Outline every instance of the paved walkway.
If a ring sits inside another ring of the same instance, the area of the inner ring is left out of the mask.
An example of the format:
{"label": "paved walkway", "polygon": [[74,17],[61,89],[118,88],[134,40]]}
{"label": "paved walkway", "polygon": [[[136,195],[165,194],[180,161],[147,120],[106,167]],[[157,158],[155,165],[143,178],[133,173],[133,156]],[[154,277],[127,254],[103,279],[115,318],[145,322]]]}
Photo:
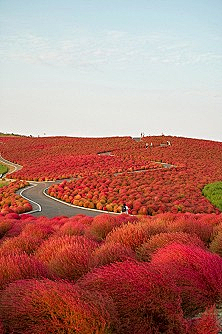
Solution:
{"label": "paved walkway", "polygon": [[[89,216],[93,216],[93,217],[105,212],[100,211],[96,210],[84,209],[79,207],[75,207],[63,202],[47,196],[45,189],[54,183],[59,183],[63,180],[59,180],[54,182],[34,182],[30,181],[30,187],[24,188],[18,191],[18,194],[27,199],[32,205],[34,211],[26,212],[38,217],[43,216],[51,218],[57,216],[64,216],[71,217],[79,214],[83,214]],[[7,165],[11,167],[9,172],[5,174],[6,178],[8,173],[9,174],[19,170],[23,167],[13,163],[5,159],[0,156],[0,162]]]}

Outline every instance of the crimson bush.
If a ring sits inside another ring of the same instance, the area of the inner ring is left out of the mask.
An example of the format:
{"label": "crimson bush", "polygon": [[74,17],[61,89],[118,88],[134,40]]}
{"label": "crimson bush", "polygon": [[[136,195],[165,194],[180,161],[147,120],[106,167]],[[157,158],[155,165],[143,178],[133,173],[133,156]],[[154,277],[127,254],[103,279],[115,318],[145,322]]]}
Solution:
{"label": "crimson bush", "polygon": [[18,280],[23,279],[33,278],[50,277],[47,268],[38,260],[25,254],[20,255],[8,256],[0,256],[0,289],[4,288],[8,283]]}
{"label": "crimson bush", "polygon": [[173,279],[176,285],[180,288],[181,292],[183,309],[186,315],[195,315],[199,312],[202,312],[205,308],[214,304],[215,303],[221,303],[222,299],[222,260],[219,256],[197,246],[193,245],[186,246],[186,245],[175,243],[171,244],[159,249],[152,255],[151,264],[157,268],[159,272],[169,279]]}
{"label": "crimson bush", "polygon": [[179,291],[173,283],[160,274],[154,271],[152,267],[147,262],[146,264],[129,261],[124,261],[98,268],[84,276],[77,284],[83,289],[93,293],[98,291],[110,295],[114,302],[120,321],[120,325],[119,330],[113,333],[130,333],[134,334],[139,333],[145,333],[149,334],[154,333],[186,333],[186,322],[183,318],[183,313],[181,307],[181,301]]}
{"label": "crimson bush", "polygon": [[112,324],[116,324],[116,318],[114,306],[111,299],[103,295],[98,292],[93,294],[88,293],[71,284],[64,281],[58,282],[47,280],[21,280],[10,284],[2,293],[0,304],[0,314],[6,333],[29,334],[41,334],[45,333],[50,334],[72,333],[91,334],[106,334],[111,333],[111,328]]}

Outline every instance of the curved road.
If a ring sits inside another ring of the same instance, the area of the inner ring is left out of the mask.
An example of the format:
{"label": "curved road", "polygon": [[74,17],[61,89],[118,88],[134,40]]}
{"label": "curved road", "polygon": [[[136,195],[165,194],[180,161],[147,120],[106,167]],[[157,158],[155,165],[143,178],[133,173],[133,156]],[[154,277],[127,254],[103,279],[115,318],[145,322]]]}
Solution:
{"label": "curved road", "polygon": [[27,212],[37,217],[41,216],[45,216],[51,218],[57,216],[65,216],[70,217],[74,216],[78,214],[83,214],[89,216],[96,216],[104,212],[99,211],[80,208],[78,208],[50,197],[46,194],[44,190],[54,183],[58,183],[62,182],[61,180],[56,182],[43,182],[39,183],[31,182],[29,183],[33,186],[22,189],[19,193],[25,198],[29,200],[33,207],[33,212]]}
{"label": "curved road", "polygon": [[[74,216],[78,214],[82,214],[93,217],[107,212],[103,211],[93,210],[83,208],[75,207],[63,202],[48,196],[45,191],[48,187],[54,183],[59,183],[64,180],[59,180],[54,182],[34,182],[30,181],[30,187],[24,188],[18,191],[18,194],[27,199],[32,205],[33,209],[31,212],[26,212],[31,214],[37,217],[44,216],[50,218],[57,216],[65,216],[70,217]],[[0,162],[6,165],[15,168],[4,175],[5,177],[6,175],[19,170],[23,167],[21,165],[15,164],[1,157],[0,154]]]}
{"label": "curved road", "polygon": [[[58,200],[49,196],[45,191],[48,187],[54,183],[60,183],[64,180],[58,180],[54,182],[34,182],[30,181],[31,186],[22,189],[18,191],[18,194],[27,199],[32,205],[33,209],[30,213],[35,216],[39,217],[40,216],[44,216],[50,218],[57,216],[65,216],[70,217],[74,216],[78,214],[82,214],[93,217],[99,215],[103,213],[107,213],[109,212],[76,207]],[[0,154],[0,162],[5,164],[14,168],[13,170],[5,174],[6,175],[16,171],[22,168],[22,166],[3,159]],[[172,167],[172,165],[165,163],[160,163],[166,168]],[[114,212],[109,214],[115,214]]]}

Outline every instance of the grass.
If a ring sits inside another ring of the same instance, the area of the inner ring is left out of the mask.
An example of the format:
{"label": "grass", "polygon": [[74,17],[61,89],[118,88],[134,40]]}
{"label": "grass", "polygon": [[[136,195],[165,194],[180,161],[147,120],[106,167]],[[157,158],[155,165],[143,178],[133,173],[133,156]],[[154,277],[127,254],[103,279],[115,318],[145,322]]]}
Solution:
{"label": "grass", "polygon": [[8,171],[8,167],[5,165],[0,164],[0,174],[4,174]]}
{"label": "grass", "polygon": [[205,197],[209,199],[210,202],[218,208],[219,208],[220,211],[222,211],[222,181],[220,181],[218,182],[212,183],[207,185],[204,187],[202,192]]}

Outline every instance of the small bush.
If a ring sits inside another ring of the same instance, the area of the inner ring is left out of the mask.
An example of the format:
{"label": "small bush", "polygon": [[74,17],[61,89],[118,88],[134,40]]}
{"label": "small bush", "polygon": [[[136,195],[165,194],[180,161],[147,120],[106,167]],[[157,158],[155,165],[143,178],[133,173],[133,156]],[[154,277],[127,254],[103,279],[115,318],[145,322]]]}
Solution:
{"label": "small bush", "polygon": [[191,234],[196,234],[207,246],[210,241],[213,230],[213,225],[212,221],[208,220],[200,219],[202,217],[197,215],[191,214],[186,214],[182,215],[178,214],[176,219],[172,223],[168,225],[168,231],[171,232],[183,232]]}
{"label": "small bush", "polygon": [[84,274],[89,270],[89,265],[92,252],[93,252],[98,245],[96,242],[86,238],[83,236],[63,236],[61,237],[54,237],[47,240],[40,246],[36,253],[36,257],[44,263],[49,269],[51,273],[61,278],[72,280],[76,280]]}
{"label": "small bush", "polygon": [[94,238],[99,241],[105,239],[108,233],[114,229],[116,227],[121,225],[121,223],[117,216],[105,214],[101,214],[93,218],[93,220],[87,232],[88,235],[93,237]]}
{"label": "small bush", "polygon": [[176,232],[174,233],[162,233],[152,236],[151,237],[148,241],[143,244],[136,250],[137,256],[140,261],[150,261],[151,257],[152,254],[158,249],[174,242],[182,243],[188,245],[193,244],[203,248],[205,248],[204,242],[199,239],[196,235],[191,235],[187,233],[180,232]]}
{"label": "small bush", "polygon": [[12,226],[12,222],[9,218],[8,220],[1,220],[0,223],[0,238],[1,238],[5,235],[7,231],[9,231]]}
{"label": "small bush", "polygon": [[48,271],[44,265],[38,260],[25,254],[20,255],[10,256],[0,256],[0,289],[4,288],[4,286],[11,282],[21,279],[49,277]]}
{"label": "small bush", "polygon": [[91,264],[92,267],[97,267],[106,265],[111,263],[118,262],[122,262],[128,259],[134,259],[136,258],[135,254],[132,250],[132,249],[121,244],[117,243],[109,242],[111,243],[106,243],[102,245],[98,248],[92,253]]}
{"label": "small bush", "polygon": [[68,236],[75,235],[83,235],[85,231],[85,227],[84,224],[79,221],[69,221],[62,225],[56,234],[63,236],[68,235]]}
{"label": "small bush", "polygon": [[107,235],[106,239],[106,243],[119,243],[134,250],[140,245],[147,241],[150,237],[151,234],[152,236],[152,228],[146,223],[148,222],[140,222],[140,221],[136,223],[129,223],[122,226],[116,228]]}
{"label": "small bush", "polygon": [[8,238],[4,240],[0,247],[0,256],[3,255],[11,255],[27,253],[28,254],[32,254],[36,251],[43,241],[44,240],[40,237],[33,235],[26,235],[19,234],[21,235],[12,238]]}

